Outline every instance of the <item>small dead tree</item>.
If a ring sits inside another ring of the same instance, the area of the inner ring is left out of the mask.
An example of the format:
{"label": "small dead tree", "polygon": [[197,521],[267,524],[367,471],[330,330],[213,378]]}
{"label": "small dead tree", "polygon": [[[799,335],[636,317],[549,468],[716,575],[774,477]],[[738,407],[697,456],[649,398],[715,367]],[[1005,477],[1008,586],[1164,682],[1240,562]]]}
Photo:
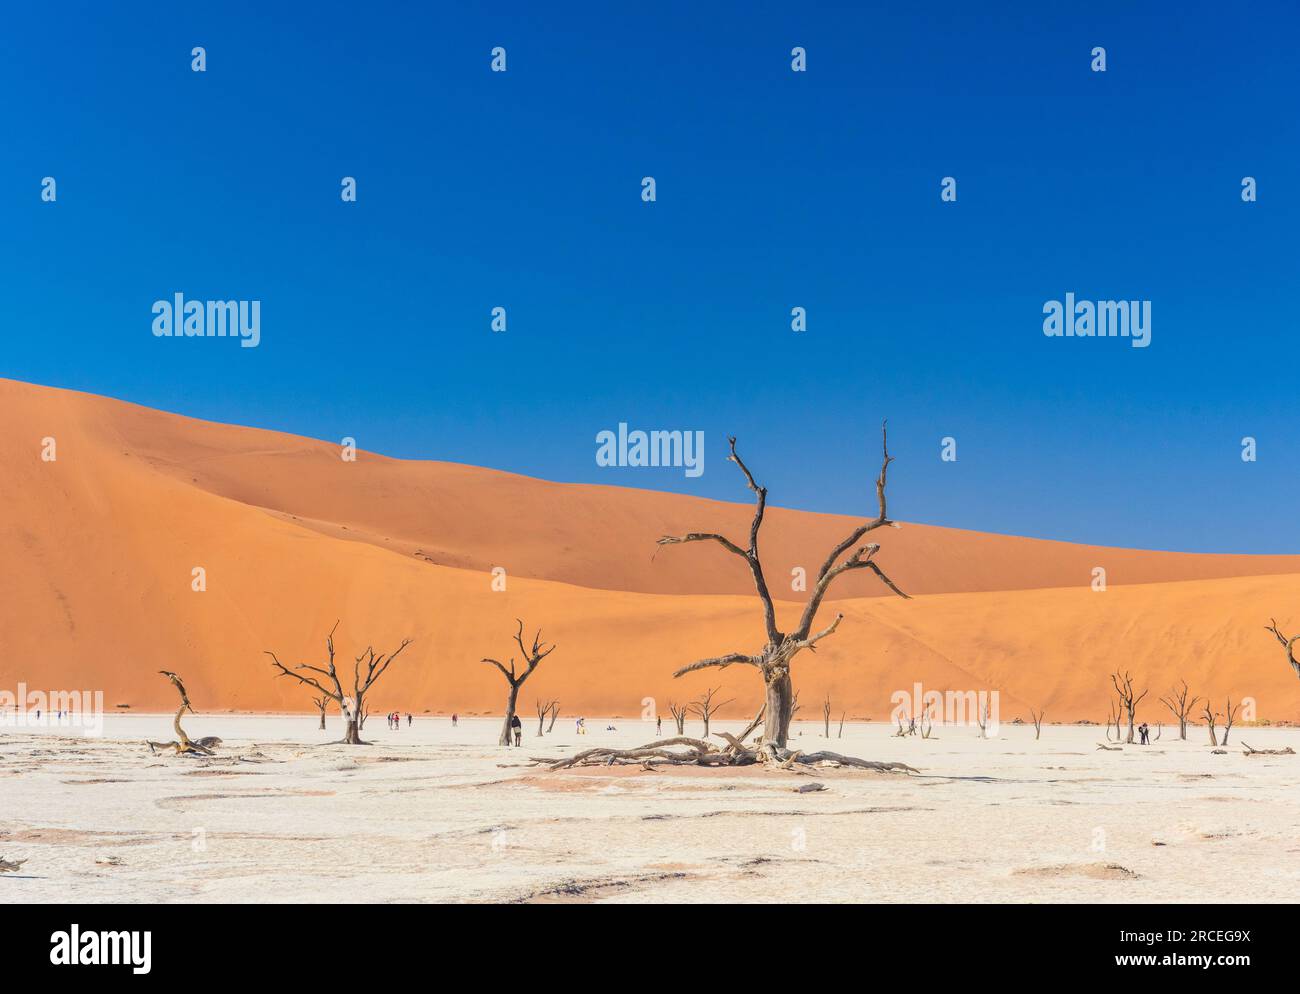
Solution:
{"label": "small dead tree", "polygon": [[1196,696],[1191,696],[1186,680],[1181,680],[1181,689],[1177,688],[1172,689],[1165,697],[1160,698],[1160,702],[1170,710],[1179,722],[1180,739],[1186,741],[1187,735],[1188,715],[1192,712],[1200,698]]}
{"label": "small dead tree", "polygon": [[830,717],[832,708],[830,695],[828,691],[822,704],[824,731],[824,737],[829,738]]}
{"label": "small dead tree", "polygon": [[688,707],[684,704],[678,704],[674,701],[670,701],[668,706],[676,726],[678,736],[684,735],[685,731],[684,727],[686,718],[688,714]]}
{"label": "small dead tree", "polygon": [[838,739],[842,739],[842,735],[846,712],[842,712],[841,717],[839,722],[839,726],[837,736]]}
{"label": "small dead tree", "polygon": [[338,620],[326,638],[327,660],[323,666],[301,663],[291,667],[281,662],[274,652],[268,650],[264,653],[271,657],[273,666],[279,671],[278,676],[288,676],[318,691],[339,705],[346,726],[342,744],[363,745],[360,735],[368,709],[365,703],[365,696],[412,640],[404,639],[396,650],[389,654],[376,653],[371,645],[355,657],[351,694],[345,693],[341,678],[336,668],[334,634],[339,624]]}
{"label": "small dead tree", "polygon": [[923,704],[920,726],[920,734],[923,739],[927,739],[931,738],[933,730],[933,717],[935,705],[931,704]]}
{"label": "small dead tree", "polygon": [[521,619],[517,619],[518,629],[514,637],[526,666],[522,672],[516,672],[514,656],[510,657],[508,668],[495,659],[484,657],[481,662],[488,663],[496,667],[506,679],[509,687],[506,708],[499,745],[510,746],[512,742],[511,729],[512,721],[515,716],[518,690],[546,656],[556,649],[554,645],[545,645],[541,639],[541,629],[538,630],[532,641],[531,648],[527,646],[523,638],[524,626]]}
{"label": "small dead tree", "polygon": [[[545,734],[545,724],[546,720],[558,702],[555,700],[544,702],[539,699],[534,702],[539,723],[537,736],[540,737]],[[554,722],[554,718],[552,718],[552,725]]]}
{"label": "small dead tree", "polygon": [[321,696],[311,698],[312,703],[316,706],[319,712],[319,730],[326,730],[326,711],[330,698],[324,694],[319,695]]}
{"label": "small dead tree", "polygon": [[1232,703],[1229,695],[1226,700],[1225,723],[1222,740],[1219,744],[1224,746],[1228,745],[1229,734],[1240,706],[1240,701],[1235,707]]}
{"label": "small dead tree", "polygon": [[707,668],[725,668],[736,663],[755,667],[763,679],[766,696],[762,747],[769,759],[779,759],[786,749],[795,698],[791,677],[792,658],[805,649],[815,651],[818,642],[834,633],[842,620],[842,613],[823,629],[814,632],[815,617],[830,586],[836,578],[848,571],[870,570],[895,594],[906,597],[874,560],[879,547],[876,543],[858,544],[862,538],[875,529],[896,524],[887,516],[886,493],[887,468],[892,459],[888,454],[886,427],[882,425],[882,465],[876,481],[878,515],[856,528],[830,551],[820,568],[795,630],[785,633],[778,628],[774,603],[769,591],[759,553],[759,535],[766,507],[767,489],[759,485],[736,451],[736,439],[730,436],[730,461],[738,465],[748,489],[755,494],[756,504],[746,548],[715,532],[693,532],[679,536],[662,536],[657,542],[661,546],[710,541],[743,561],[751,574],[763,613],[766,642],[757,654],[734,652],[697,661],[676,670],[675,677]]}
{"label": "small dead tree", "polygon": [[553,729],[559,713],[559,702],[558,699],[552,702],[550,710],[550,717],[549,722],[545,731],[549,734]]}
{"label": "small dead tree", "polygon": [[181,717],[186,710],[194,713],[181,679],[177,674],[167,671],[159,671],[161,675],[165,675],[177,690],[181,698],[181,704],[173,720],[173,726],[176,740],[163,743],[146,740],[152,754],[158,749],[174,749],[177,755],[200,755],[209,756],[214,755],[213,747],[220,744],[221,740],[214,736],[191,741],[180,724]]}
{"label": "small dead tree", "polygon": [[987,697],[977,712],[977,722],[981,739],[986,739],[988,736],[988,727],[990,723],[990,704]]}
{"label": "small dead tree", "polygon": [[709,733],[711,717],[723,706],[731,702],[731,700],[714,703],[714,697],[721,688],[714,688],[708,690],[698,699],[688,705],[689,712],[702,720],[704,728],[703,737],[707,739]]}
{"label": "small dead tree", "polygon": [[1120,716],[1116,708],[1114,701],[1109,701],[1109,711],[1106,723],[1106,736],[1108,743],[1112,739],[1112,730],[1114,730],[1116,742],[1121,736],[1120,729]]}
{"label": "small dead tree", "polygon": [[1287,636],[1280,631],[1275,619],[1270,619],[1271,624],[1265,628],[1272,633],[1285,650],[1287,655],[1287,661],[1298,677],[1300,677],[1300,663],[1295,654],[1295,643],[1300,640],[1300,633],[1296,636]]}
{"label": "small dead tree", "polygon": [[1204,706],[1203,713],[1206,720],[1210,743],[1214,748],[1219,745],[1216,734],[1216,721],[1218,714],[1212,710],[1211,704],[1207,701]]}
{"label": "small dead tree", "polygon": [[1042,722],[1046,711],[1041,709],[1036,712],[1031,707],[1030,712],[1032,722],[1035,728],[1035,737],[1036,741],[1040,739]]}
{"label": "small dead tree", "polygon": [[1146,696],[1149,691],[1145,690],[1140,694],[1136,694],[1133,687],[1131,674],[1117,670],[1111,677],[1122,710],[1127,716],[1128,724],[1126,744],[1133,744],[1135,731],[1135,715],[1138,704]]}

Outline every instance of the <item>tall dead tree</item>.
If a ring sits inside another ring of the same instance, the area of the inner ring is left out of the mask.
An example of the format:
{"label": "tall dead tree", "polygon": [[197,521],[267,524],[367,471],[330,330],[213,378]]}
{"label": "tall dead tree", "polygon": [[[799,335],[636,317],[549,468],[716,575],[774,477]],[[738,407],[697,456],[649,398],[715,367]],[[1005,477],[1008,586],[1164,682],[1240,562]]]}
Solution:
{"label": "tall dead tree", "polygon": [[553,729],[560,710],[559,706],[560,702],[557,700],[552,701],[550,712],[550,718],[545,731],[549,734]]}
{"label": "tall dead tree", "polygon": [[729,437],[730,453],[728,459],[738,466],[749,490],[755,494],[756,504],[746,548],[717,533],[694,532],[679,536],[663,536],[657,541],[660,546],[706,541],[717,542],[725,551],[743,560],[751,573],[763,614],[766,643],[757,655],[735,652],[696,661],[675,671],[675,678],[705,668],[724,668],[737,663],[756,667],[764,681],[766,698],[762,743],[771,753],[785,749],[793,712],[794,696],[790,670],[793,657],[804,649],[815,650],[818,642],[835,632],[844,615],[838,613],[830,624],[820,630],[813,629],[818,611],[831,583],[846,571],[871,570],[895,594],[906,597],[873,559],[880,547],[874,543],[856,545],[865,535],[878,528],[896,524],[887,517],[886,490],[887,467],[892,460],[888,453],[886,427],[882,425],[882,464],[876,483],[878,514],[874,519],[858,526],[831,550],[818,572],[795,630],[787,633],[778,628],[773,600],[768,588],[759,554],[759,535],[766,507],[767,489],[759,485],[737,453],[735,437]]}
{"label": "tall dead tree", "polygon": [[1170,691],[1167,696],[1160,698],[1160,703],[1164,704],[1174,715],[1179,723],[1180,739],[1185,741],[1187,737],[1188,716],[1200,699],[1197,695],[1189,698],[1190,691],[1186,680],[1181,680],[1181,689],[1175,688]]}
{"label": "tall dead tree", "polygon": [[312,702],[317,708],[319,712],[319,730],[326,730],[326,711],[330,698],[324,694],[319,695],[321,696],[311,698]]}
{"label": "tall dead tree", "polygon": [[831,712],[832,708],[830,695],[828,691],[822,703],[824,731],[824,737],[829,738],[829,731]]}
{"label": "tall dead tree", "polygon": [[1228,745],[1229,734],[1241,704],[1233,705],[1229,695],[1226,700],[1225,725],[1222,739],[1220,744],[1224,746]]}
{"label": "tall dead tree", "polygon": [[1041,727],[1045,711],[1040,709],[1036,712],[1031,707],[1030,712],[1032,722],[1035,728],[1035,739],[1039,740],[1041,736]]}
{"label": "tall dead tree", "polygon": [[1135,693],[1132,683],[1131,673],[1116,671],[1111,677],[1122,710],[1127,716],[1128,724],[1126,744],[1133,744],[1135,732],[1135,715],[1138,704],[1146,696],[1149,691],[1145,689],[1140,695]]}
{"label": "tall dead tree", "polygon": [[301,663],[291,667],[281,662],[273,651],[266,650],[280,676],[287,676],[315,689],[339,705],[346,726],[342,744],[363,745],[360,735],[366,711],[365,696],[403,650],[411,643],[411,639],[404,639],[396,650],[389,654],[376,653],[371,645],[355,657],[351,693],[346,693],[335,663],[334,635],[338,624],[337,620],[326,639],[327,659],[323,666]]}
{"label": "tall dead tree", "polygon": [[680,736],[685,734],[684,726],[688,711],[687,705],[670,701],[668,706],[671,714],[676,725],[677,733]]}
{"label": "tall dead tree", "polygon": [[702,720],[704,728],[703,738],[708,738],[711,718],[723,706],[731,702],[731,700],[714,703],[714,697],[721,688],[714,688],[708,690],[698,699],[688,705],[689,712]]}
{"label": "tall dead tree", "polygon": [[495,659],[484,657],[481,661],[495,666],[505,677],[509,687],[505,714],[499,744],[507,746],[512,745],[511,724],[516,712],[517,697],[519,689],[544,658],[554,651],[555,645],[546,646],[542,641],[540,628],[533,638],[531,648],[527,646],[523,638],[524,626],[521,619],[517,619],[518,627],[515,639],[526,666],[522,672],[516,672],[514,656],[510,658],[508,668]]}

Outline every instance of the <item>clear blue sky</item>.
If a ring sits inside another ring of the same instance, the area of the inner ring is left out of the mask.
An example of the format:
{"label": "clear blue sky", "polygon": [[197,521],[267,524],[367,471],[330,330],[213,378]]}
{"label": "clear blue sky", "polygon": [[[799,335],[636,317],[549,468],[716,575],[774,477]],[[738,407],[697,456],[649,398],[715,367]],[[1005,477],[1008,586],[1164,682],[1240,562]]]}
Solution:
{"label": "clear blue sky", "polygon": [[[880,418],[892,424],[892,511],[905,520],[1081,541],[1187,550],[1300,552],[1297,317],[1300,144],[1300,19],[1294,4],[780,4],[701,5],[124,3],[9,6],[0,35],[0,269],[4,283],[2,376],[102,393],[192,415],[336,439],[395,456],[469,462],[538,476],[746,499],[734,469],[723,461],[729,431],[778,505],[852,513],[870,511]],[[262,345],[152,337],[150,304],[174,294],[262,300]],[[1152,300],[1153,344],[1143,350],[1121,340],[1045,339],[1041,306],[1066,294]],[[598,468],[595,435],[620,423],[706,432],[706,470]],[[358,178],[358,203],[340,202],[341,177]],[[958,203],[940,203],[941,177],[958,179]],[[493,335],[488,312],[506,306],[510,330]],[[58,203],[40,202],[41,177],[57,178]],[[1241,177],[1257,177],[1259,202],[1241,202]],[[1258,438],[1258,463],[1241,461],[1242,436]],[[794,305],[808,308],[809,331],[789,330]],[[489,51],[505,46],[509,71],[491,73]],[[207,47],[207,73],[190,72],[193,46]],[[939,460],[942,437],[958,439],[957,463]],[[808,72],[790,72],[790,49],[807,49]],[[1090,50],[1106,47],[1108,71],[1090,72]],[[644,175],[657,178],[658,202],[641,202]]]}

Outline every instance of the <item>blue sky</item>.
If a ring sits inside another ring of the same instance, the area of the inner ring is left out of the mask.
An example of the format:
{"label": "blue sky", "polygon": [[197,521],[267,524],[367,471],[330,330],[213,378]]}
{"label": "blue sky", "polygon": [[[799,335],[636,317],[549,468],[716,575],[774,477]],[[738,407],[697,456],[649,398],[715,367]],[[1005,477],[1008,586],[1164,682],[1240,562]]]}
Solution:
{"label": "blue sky", "polygon": [[[971,5],[609,4],[67,4],[7,9],[0,37],[0,266],[5,288],[1,376],[101,393],[196,416],[339,439],[394,456],[462,461],[544,477],[746,499],[724,450],[731,432],[776,504],[849,513],[870,511],[879,419],[891,420],[892,510],[906,520],[1078,541],[1187,550],[1300,553],[1295,386],[1300,77],[1294,4],[1180,4]],[[1065,295],[1152,300],[1153,344],[1043,337],[1042,305]],[[150,306],[173,295],[262,301],[262,343],[154,338]],[[706,432],[706,472],[597,467],[595,434],[618,425]],[[341,177],[357,177],[358,203],[340,201]],[[958,202],[940,203],[941,177],[957,178]],[[1259,202],[1241,202],[1241,177],[1258,179]],[[507,307],[508,332],[489,331],[492,307]],[[808,332],[790,331],[791,307],[807,307]],[[490,49],[507,48],[508,72],[490,72]],[[793,46],[807,49],[808,72],[789,71]],[[1092,47],[1107,48],[1107,72],[1089,71]],[[57,203],[40,202],[43,176],[58,180]],[[189,70],[194,45],[207,48],[207,72]],[[1244,435],[1258,439],[1258,462],[1241,461]],[[656,178],[658,202],[642,203],[640,180]],[[940,461],[942,437],[957,439],[957,462]]]}

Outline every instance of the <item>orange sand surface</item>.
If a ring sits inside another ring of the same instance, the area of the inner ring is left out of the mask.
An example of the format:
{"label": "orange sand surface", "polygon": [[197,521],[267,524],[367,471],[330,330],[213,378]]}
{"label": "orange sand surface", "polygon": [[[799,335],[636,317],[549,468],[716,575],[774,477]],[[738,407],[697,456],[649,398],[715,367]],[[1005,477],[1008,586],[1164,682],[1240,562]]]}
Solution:
{"label": "orange sand surface", "polygon": [[[180,671],[197,709],[306,710],[307,693],[274,673],[263,650],[294,660],[321,662],[325,635],[337,618],[339,658],[348,661],[369,643],[384,651],[415,639],[369,699],[372,710],[498,712],[503,704],[503,680],[480,656],[509,656],[517,616],[559,645],[520,694],[525,712],[537,697],[561,699],[563,714],[637,715],[647,697],[667,717],[666,703],[721,684],[725,718],[753,714],[761,696],[757,673],[741,666],[672,680],[672,669],[700,657],[761,647],[761,615],[744,565],[711,543],[655,550],[656,536],[695,530],[721,531],[740,541],[747,532],[751,506],[625,488],[559,484],[464,465],[396,460],[364,452],[345,463],[337,445],[276,432],[204,422],[91,395],[0,379],[0,562],[1,689],[103,689],[108,708],[167,709],[176,697],[157,669]],[[1300,719],[1300,685],[1264,626],[1273,615],[1286,627],[1300,628],[1300,556],[1199,555],[1123,550],[906,524],[881,536],[878,559],[914,600],[887,597],[872,576],[851,574],[834,587],[820,620],[845,612],[840,631],[794,665],[805,720],[829,690],[836,716],[884,719],[895,690],[1000,690],[1003,722],[1042,705],[1051,721],[1102,720],[1107,706],[1107,671],[1124,666],[1151,692],[1144,718],[1166,721],[1154,699],[1183,676],[1198,694],[1254,698],[1259,719]],[[800,595],[787,592],[793,566],[814,572],[828,550],[859,519],[771,508],[763,534],[763,558],[785,622],[798,615]],[[869,483],[877,467],[863,465],[864,515],[872,514]],[[491,568],[507,569],[507,591],[493,591]],[[1089,587],[1095,565],[1107,570],[1106,592]],[[193,568],[206,570],[207,591],[191,590]],[[56,439],[57,461],[40,459],[45,437]]]}

